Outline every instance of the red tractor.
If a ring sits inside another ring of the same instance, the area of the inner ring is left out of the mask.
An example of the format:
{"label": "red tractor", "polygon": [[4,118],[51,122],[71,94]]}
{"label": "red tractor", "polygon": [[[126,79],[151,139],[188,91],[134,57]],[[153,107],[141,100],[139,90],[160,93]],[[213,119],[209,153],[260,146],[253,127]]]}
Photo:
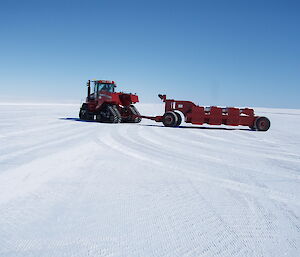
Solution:
{"label": "red tractor", "polygon": [[[86,102],[82,104],[79,114],[79,119],[91,121],[95,120],[99,122],[112,123],[118,123],[122,122],[133,123],[139,123],[141,120],[140,114],[133,104],[139,102],[138,96],[135,94],[119,92],[115,92],[116,85],[114,81],[102,80],[89,81],[87,82],[88,92]],[[91,82],[95,83],[94,84],[93,91],[91,94]]]}

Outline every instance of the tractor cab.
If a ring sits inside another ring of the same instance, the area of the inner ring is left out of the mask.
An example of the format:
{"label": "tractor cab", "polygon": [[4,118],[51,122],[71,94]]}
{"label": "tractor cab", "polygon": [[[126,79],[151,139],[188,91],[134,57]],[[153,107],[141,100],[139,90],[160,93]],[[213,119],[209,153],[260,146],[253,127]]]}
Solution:
{"label": "tractor cab", "polygon": [[[116,85],[114,81],[102,80],[97,80],[93,81],[88,81],[87,85],[88,87],[88,99],[93,100],[97,99],[100,94],[113,93],[115,92],[115,89]],[[94,83],[93,92],[91,92],[91,87],[90,82],[92,82]]]}
{"label": "tractor cab", "polygon": [[94,83],[94,95],[98,95],[100,91],[104,91],[106,92],[113,93],[116,91],[114,90],[116,86],[114,82],[115,81],[100,80],[96,80],[98,81],[93,81]]}

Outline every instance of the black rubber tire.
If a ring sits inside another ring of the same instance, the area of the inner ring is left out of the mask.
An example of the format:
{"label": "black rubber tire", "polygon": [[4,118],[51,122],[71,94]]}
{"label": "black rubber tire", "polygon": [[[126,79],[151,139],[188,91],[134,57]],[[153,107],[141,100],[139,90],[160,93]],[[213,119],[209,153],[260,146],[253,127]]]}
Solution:
{"label": "black rubber tire", "polygon": [[83,120],[87,120],[90,121],[94,120],[94,114],[88,111],[88,106],[85,102],[80,109],[79,114],[79,118]]}
{"label": "black rubber tire", "polygon": [[108,112],[110,113],[108,121],[110,123],[119,123],[119,116],[121,115],[117,115],[120,113],[113,107],[115,106],[109,105],[106,107]]}
{"label": "black rubber tire", "polygon": [[117,123],[121,122],[121,117],[120,113],[117,108],[116,106],[112,105],[106,105],[103,110],[102,110],[97,114],[96,115],[96,120],[97,122],[110,123]]}
{"label": "black rubber tire", "polygon": [[98,113],[97,115],[96,113],[95,120],[98,122],[104,122],[103,116],[102,115]]}
{"label": "black rubber tire", "polygon": [[180,114],[178,112],[174,112],[176,115],[178,120],[176,124],[176,127],[179,127],[180,126],[182,122],[182,118]]}
{"label": "black rubber tire", "polygon": [[270,120],[268,118],[264,117],[258,117],[255,121],[255,129],[259,131],[267,131],[270,127],[271,123],[270,125]]}
{"label": "black rubber tire", "polygon": [[79,113],[79,117],[81,120],[85,120],[86,118],[86,110],[82,109],[80,109]]}
{"label": "black rubber tire", "polygon": [[178,122],[178,118],[175,112],[169,111],[170,112],[166,112],[163,116],[163,120],[162,121],[164,125],[164,126],[169,127],[176,127],[176,126]]}
{"label": "black rubber tire", "polygon": [[117,121],[113,123],[120,123],[122,120],[122,118],[117,106],[115,105],[112,106],[115,116],[116,116],[116,117],[115,121]]}
{"label": "black rubber tire", "polygon": [[[140,115],[139,111],[138,111],[134,105],[124,106],[124,112],[125,114],[123,118],[122,117],[122,122],[127,123],[137,123],[141,122],[141,117],[139,117]],[[133,117],[134,116],[136,117]]]}
{"label": "black rubber tire", "polygon": [[[132,113],[133,114],[137,116],[140,116],[140,114],[136,107],[134,105],[130,105],[129,108],[129,109]],[[140,123],[141,121],[141,117],[136,117],[131,121],[134,123]]]}

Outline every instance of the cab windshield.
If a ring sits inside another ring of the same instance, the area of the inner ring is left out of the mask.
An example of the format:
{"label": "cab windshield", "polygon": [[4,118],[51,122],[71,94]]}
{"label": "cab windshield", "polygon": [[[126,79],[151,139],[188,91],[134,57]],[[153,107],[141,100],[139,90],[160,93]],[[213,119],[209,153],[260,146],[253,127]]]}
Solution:
{"label": "cab windshield", "polygon": [[115,85],[113,84],[99,84],[98,87],[98,92],[100,91],[104,91],[112,93],[114,92],[114,89]]}

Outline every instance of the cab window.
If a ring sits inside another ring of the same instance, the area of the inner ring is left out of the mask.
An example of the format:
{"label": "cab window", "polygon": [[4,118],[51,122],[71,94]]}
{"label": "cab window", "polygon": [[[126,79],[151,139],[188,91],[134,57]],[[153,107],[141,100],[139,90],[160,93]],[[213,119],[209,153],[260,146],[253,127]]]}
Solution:
{"label": "cab window", "polygon": [[103,86],[99,85],[100,90],[98,91],[104,91],[112,93],[114,92],[114,85],[112,84],[103,84],[101,85]]}

